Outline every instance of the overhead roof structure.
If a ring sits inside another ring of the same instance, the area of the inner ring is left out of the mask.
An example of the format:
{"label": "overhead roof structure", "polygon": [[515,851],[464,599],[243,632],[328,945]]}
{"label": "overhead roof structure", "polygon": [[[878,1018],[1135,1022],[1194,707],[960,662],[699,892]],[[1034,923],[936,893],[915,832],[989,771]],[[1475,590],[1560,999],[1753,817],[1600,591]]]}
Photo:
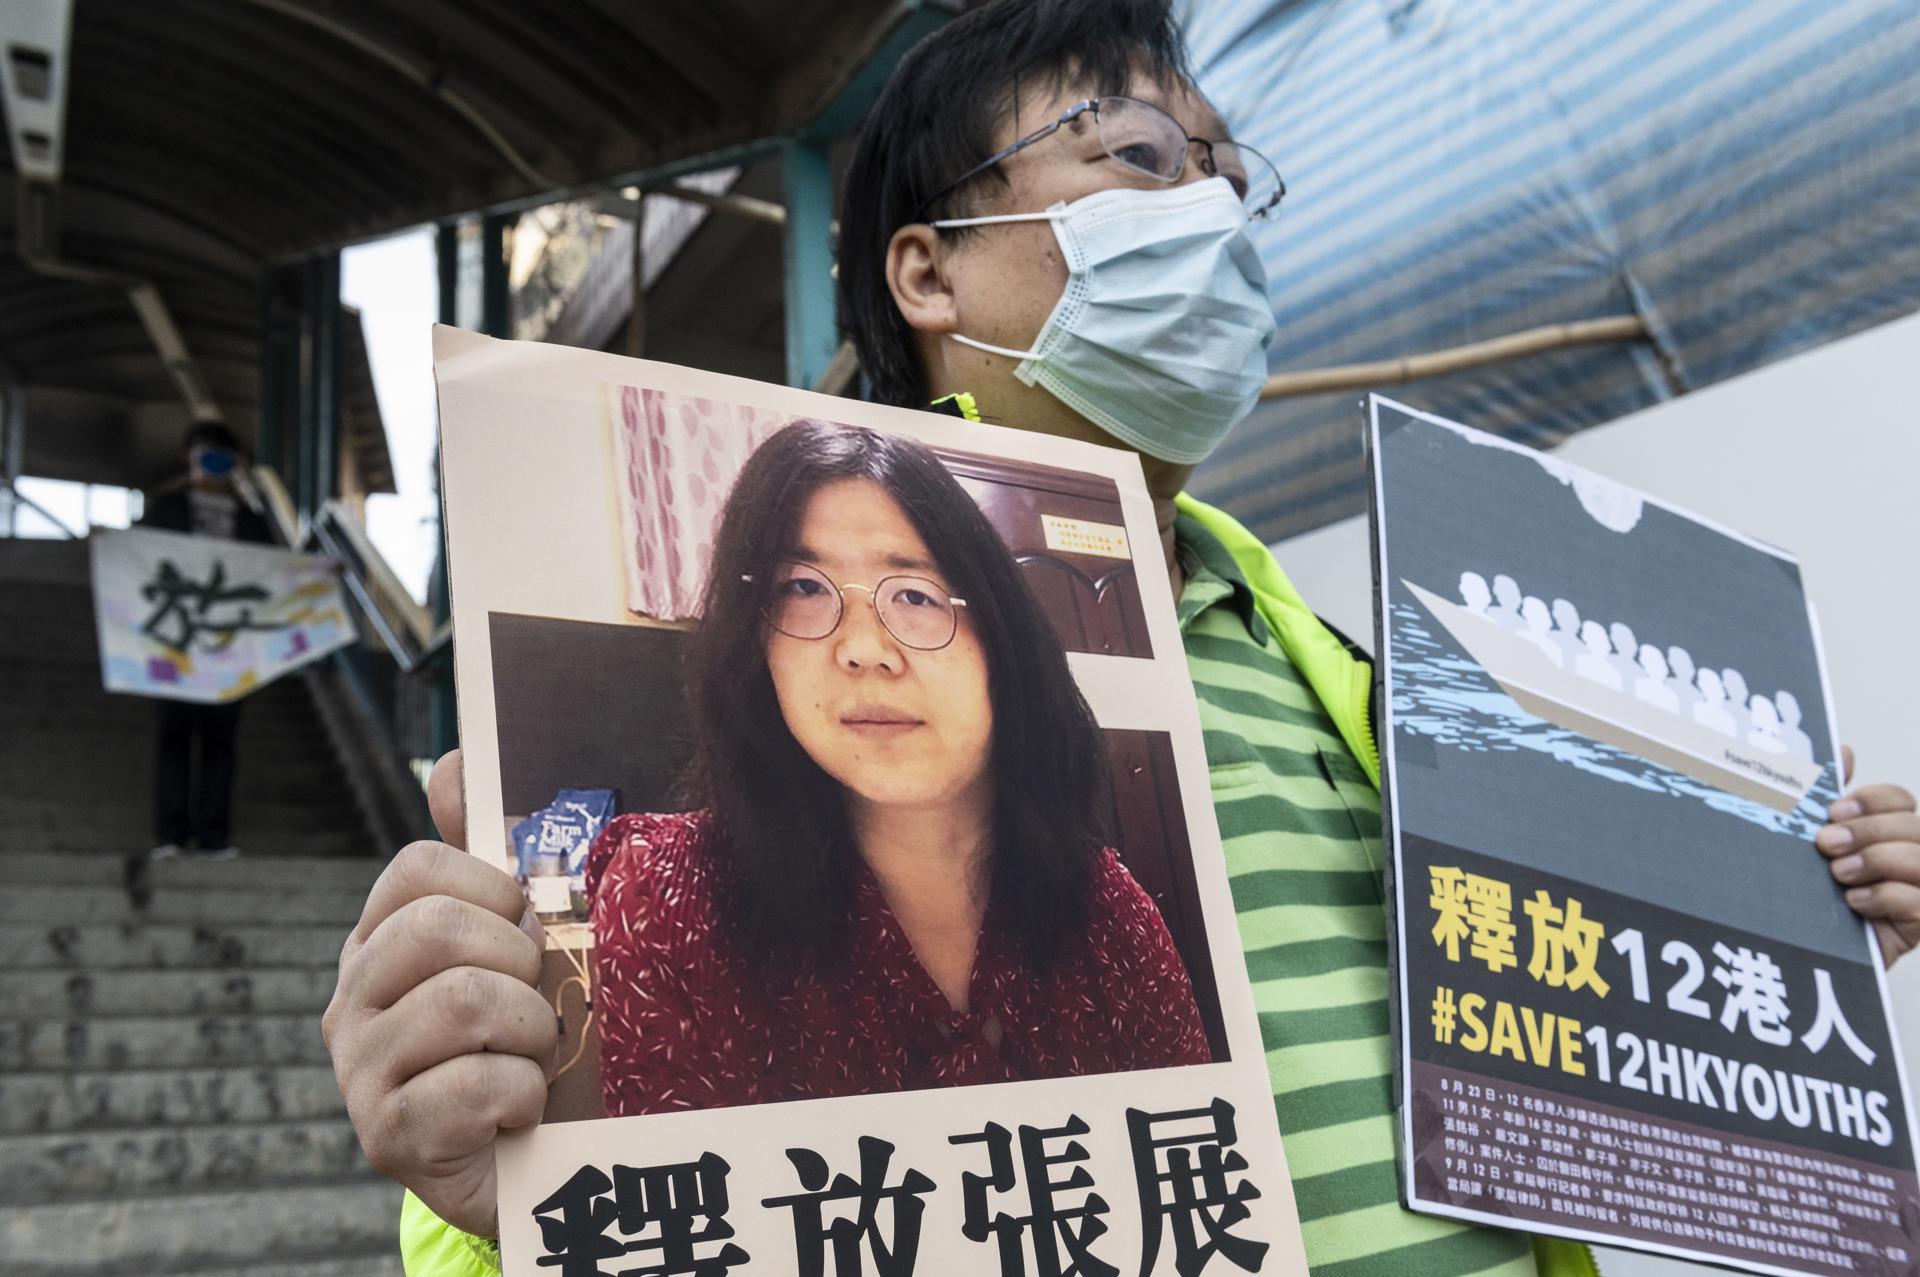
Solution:
{"label": "overhead roof structure", "polygon": [[[43,14],[72,7],[70,37],[41,62],[11,57],[2,68],[11,141],[0,175],[0,381],[23,387],[30,420],[25,469],[31,473],[143,485],[171,466],[191,391],[155,348],[153,323],[135,312],[124,285],[51,277],[21,257],[21,234],[57,245],[58,258],[109,274],[152,281],[214,409],[245,438],[257,414],[262,270],[270,265],[468,211],[509,209],[601,185],[671,176],[676,167],[754,151],[831,113],[881,49],[926,6],[917,0],[665,0],[529,4],[517,0],[140,0],[10,0],[0,11],[0,47],[52,45]],[[23,202],[19,119],[37,109],[22,86],[64,95],[56,181],[41,172],[37,200]]]}

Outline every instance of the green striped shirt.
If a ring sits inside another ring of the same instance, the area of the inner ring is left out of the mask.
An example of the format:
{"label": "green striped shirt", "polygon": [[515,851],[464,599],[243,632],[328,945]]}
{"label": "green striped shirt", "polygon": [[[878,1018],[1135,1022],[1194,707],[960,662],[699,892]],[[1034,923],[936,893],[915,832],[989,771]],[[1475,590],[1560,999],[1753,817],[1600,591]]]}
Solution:
{"label": "green striped shirt", "polygon": [[1310,1266],[1316,1277],[1379,1277],[1383,1275],[1535,1277],[1531,1248],[1523,1236],[1413,1214],[1400,1207],[1395,1160],[1387,949],[1379,796],[1308,685],[1273,638],[1230,554],[1204,527],[1182,515],[1175,534],[1188,579],[1177,609],[1199,710],[1228,874]]}

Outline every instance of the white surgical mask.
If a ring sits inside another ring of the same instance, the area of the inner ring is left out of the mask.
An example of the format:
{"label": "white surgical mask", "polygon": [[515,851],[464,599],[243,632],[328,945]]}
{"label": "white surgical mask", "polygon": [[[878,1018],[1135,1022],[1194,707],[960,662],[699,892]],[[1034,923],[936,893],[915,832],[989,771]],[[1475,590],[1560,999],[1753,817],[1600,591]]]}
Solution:
{"label": "white surgical mask", "polygon": [[1267,374],[1264,352],[1276,334],[1264,269],[1250,235],[1245,207],[1227,179],[1218,177],[1155,191],[1126,188],[1104,191],[1040,212],[941,220],[936,228],[1050,220],[1070,274],[1061,297],[1029,350],[1011,349],[952,334],[965,345],[1021,361],[1014,374],[1027,385],[1039,384],[1089,420],[1144,453],[1177,465],[1203,461],[1255,404]]}

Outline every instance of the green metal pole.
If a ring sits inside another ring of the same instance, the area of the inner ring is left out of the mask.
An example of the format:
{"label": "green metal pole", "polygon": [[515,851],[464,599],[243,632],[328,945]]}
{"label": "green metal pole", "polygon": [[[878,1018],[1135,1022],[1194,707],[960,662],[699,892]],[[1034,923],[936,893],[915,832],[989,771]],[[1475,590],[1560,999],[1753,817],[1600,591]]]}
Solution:
{"label": "green metal pole", "polygon": [[338,493],[341,446],[339,377],[340,363],[340,253],[336,250],[316,253],[309,262],[307,304],[313,327],[311,382],[313,433],[311,437],[311,488],[313,513]]}
{"label": "green metal pole", "polygon": [[315,374],[316,315],[311,303],[312,270],[309,262],[287,268],[286,275],[290,295],[297,298],[297,323],[289,363],[293,378],[292,397],[293,435],[286,447],[287,475],[298,515],[304,520],[311,518],[316,511],[313,440],[317,432],[315,416],[316,401],[313,389]]}
{"label": "green metal pole", "polygon": [[[430,681],[428,703],[428,753],[436,760],[458,744],[457,705],[450,644],[447,655],[436,660],[425,674]],[[449,221],[436,227],[436,252],[439,323],[453,325],[458,324],[458,224]],[[444,510],[444,499],[438,501],[439,543],[428,586],[428,606],[436,624],[445,622],[450,616]],[[433,485],[436,497],[440,497],[439,450],[435,444]]]}
{"label": "green metal pole", "polygon": [[256,432],[253,453],[254,460],[275,469],[284,480],[285,472],[279,453],[284,434],[278,403],[282,382],[281,344],[277,329],[273,271],[269,268],[262,271],[260,278],[260,319],[259,338],[260,360],[258,376]]}
{"label": "green metal pole", "polygon": [[437,311],[438,323],[458,326],[459,320],[457,303],[458,291],[458,223],[449,221],[436,225]]}
{"label": "green metal pole", "polygon": [[254,457],[279,473],[298,509],[304,509],[306,499],[302,489],[306,436],[303,432],[306,389],[303,370],[304,330],[298,300],[303,294],[306,276],[305,266],[270,266],[262,275],[262,332],[258,435]]}
{"label": "green metal pole", "polygon": [[813,140],[791,140],[782,145],[782,169],[786,218],[784,225],[784,292],[787,382],[808,389],[819,382],[839,345],[836,319],[832,232],[833,190],[826,143]]}
{"label": "green metal pole", "polygon": [[491,337],[511,338],[510,280],[508,272],[507,245],[508,234],[517,221],[518,214],[488,214],[482,218],[481,252],[482,313],[480,330]]}

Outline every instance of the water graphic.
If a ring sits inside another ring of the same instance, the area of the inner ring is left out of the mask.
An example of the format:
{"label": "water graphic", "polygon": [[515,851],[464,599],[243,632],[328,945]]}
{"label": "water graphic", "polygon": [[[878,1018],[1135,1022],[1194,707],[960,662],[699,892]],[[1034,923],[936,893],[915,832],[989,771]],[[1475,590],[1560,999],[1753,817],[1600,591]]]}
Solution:
{"label": "water graphic", "polygon": [[1777,833],[1808,840],[1826,823],[1826,808],[1839,797],[1830,763],[1794,811],[1783,813],[1719,789],[1654,762],[1537,717],[1523,710],[1478,664],[1433,635],[1427,615],[1408,603],[1390,604],[1396,689],[1392,708],[1396,730],[1423,738],[1438,746],[1479,754],[1531,750],[1609,781],[1704,804]]}

